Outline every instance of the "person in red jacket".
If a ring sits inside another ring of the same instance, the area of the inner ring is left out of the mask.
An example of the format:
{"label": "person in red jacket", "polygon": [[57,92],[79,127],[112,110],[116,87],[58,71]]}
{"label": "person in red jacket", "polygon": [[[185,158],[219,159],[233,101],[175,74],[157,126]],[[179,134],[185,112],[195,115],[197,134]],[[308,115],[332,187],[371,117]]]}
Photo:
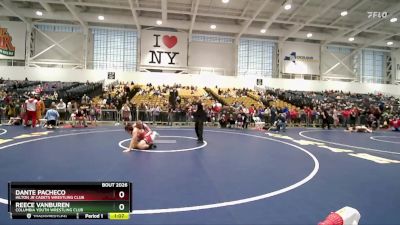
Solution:
{"label": "person in red jacket", "polygon": [[297,109],[296,108],[292,108],[292,110],[290,110],[290,115],[291,123],[297,123],[298,115]]}
{"label": "person in red jacket", "polygon": [[24,123],[26,127],[29,120],[32,122],[32,127],[35,127],[36,125],[36,119],[37,121],[36,115],[37,105],[37,101],[32,94],[25,102],[25,106],[26,112],[25,121]]}
{"label": "person in red jacket", "polygon": [[306,125],[307,127],[310,126],[311,122],[312,110],[311,111],[310,107],[305,107],[304,111],[306,115]]}
{"label": "person in red jacket", "polygon": [[389,125],[390,123],[390,125],[393,129],[393,131],[400,131],[400,119],[396,117],[394,119],[390,120]]}
{"label": "person in red jacket", "polygon": [[350,113],[351,113],[349,108],[347,108],[342,111],[343,122],[343,126],[346,127],[347,127],[348,122],[349,124]]}

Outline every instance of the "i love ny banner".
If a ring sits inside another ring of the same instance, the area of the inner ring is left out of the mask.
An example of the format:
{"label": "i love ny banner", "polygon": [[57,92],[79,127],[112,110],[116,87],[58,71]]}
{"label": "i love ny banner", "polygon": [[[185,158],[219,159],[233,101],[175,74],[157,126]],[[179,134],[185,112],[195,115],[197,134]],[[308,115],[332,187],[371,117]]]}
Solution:
{"label": "i love ny banner", "polygon": [[188,37],[187,33],[179,32],[153,31],[155,30],[142,30],[141,35],[141,66],[168,67],[177,67],[182,68],[187,67],[187,49]]}

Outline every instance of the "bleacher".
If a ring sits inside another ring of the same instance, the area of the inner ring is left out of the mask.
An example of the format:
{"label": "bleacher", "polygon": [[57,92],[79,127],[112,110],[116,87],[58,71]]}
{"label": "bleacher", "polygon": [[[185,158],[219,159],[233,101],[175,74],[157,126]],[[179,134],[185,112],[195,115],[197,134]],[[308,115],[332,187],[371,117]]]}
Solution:
{"label": "bleacher", "polygon": [[258,100],[258,101],[245,95],[238,96],[236,90],[232,89],[224,88],[217,89],[219,88],[212,88],[211,90],[218,95],[219,90],[222,94],[218,96],[223,100],[223,103],[229,105],[227,106],[231,106],[234,105],[236,101],[237,102],[247,108],[253,105],[257,108],[263,106],[262,102]]}
{"label": "bleacher", "polygon": [[193,91],[191,88],[187,87],[183,87],[178,89],[179,96],[182,98],[183,105],[189,104],[195,102],[201,101],[206,107],[210,107],[214,103],[214,99],[210,96],[204,88],[193,88]]}
{"label": "bleacher", "polygon": [[168,100],[169,94],[167,93],[161,93],[157,96],[153,90],[152,92],[149,86],[142,85],[138,85],[139,90],[136,94],[131,100],[131,103],[138,106],[142,104],[152,105],[156,105],[160,106],[162,110],[167,110],[168,108]]}

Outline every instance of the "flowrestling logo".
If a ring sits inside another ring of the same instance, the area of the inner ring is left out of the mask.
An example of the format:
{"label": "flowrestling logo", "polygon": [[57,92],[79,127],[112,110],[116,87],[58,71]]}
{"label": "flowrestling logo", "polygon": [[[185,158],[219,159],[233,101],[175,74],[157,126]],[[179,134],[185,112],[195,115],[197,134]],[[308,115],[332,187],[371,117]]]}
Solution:
{"label": "flowrestling logo", "polygon": [[13,44],[12,43],[12,38],[9,34],[7,30],[7,28],[0,27],[0,54],[6,56],[15,56],[15,48]]}
{"label": "flowrestling logo", "polygon": [[294,63],[295,65],[296,63],[296,61],[311,62],[315,62],[319,61],[313,58],[315,57],[311,56],[307,56],[297,55],[296,52],[290,52],[292,53],[289,56],[285,56],[284,59],[284,61],[290,61]]}

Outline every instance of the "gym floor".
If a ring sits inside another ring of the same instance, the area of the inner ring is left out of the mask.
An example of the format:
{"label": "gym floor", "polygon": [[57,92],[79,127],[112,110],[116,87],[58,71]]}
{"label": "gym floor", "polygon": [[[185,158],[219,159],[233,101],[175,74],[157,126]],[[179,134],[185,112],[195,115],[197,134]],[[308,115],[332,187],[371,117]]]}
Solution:
{"label": "gym floor", "polygon": [[[195,139],[195,134],[193,128],[153,128],[161,134],[159,147],[148,152],[135,151],[127,153],[122,152],[129,143],[129,136],[120,126],[74,129],[45,130],[40,128],[6,127],[2,126],[0,132],[0,225],[33,224],[316,224],[321,221],[332,211],[348,206],[358,209],[361,214],[360,224],[398,224],[400,220],[400,132],[380,131],[372,134],[348,133],[341,129],[331,130],[291,128],[285,133],[266,133],[266,131],[225,129],[205,129],[205,144],[198,144]],[[133,215],[129,221],[52,220],[10,220],[7,210],[7,184],[11,181],[133,181]]]}

